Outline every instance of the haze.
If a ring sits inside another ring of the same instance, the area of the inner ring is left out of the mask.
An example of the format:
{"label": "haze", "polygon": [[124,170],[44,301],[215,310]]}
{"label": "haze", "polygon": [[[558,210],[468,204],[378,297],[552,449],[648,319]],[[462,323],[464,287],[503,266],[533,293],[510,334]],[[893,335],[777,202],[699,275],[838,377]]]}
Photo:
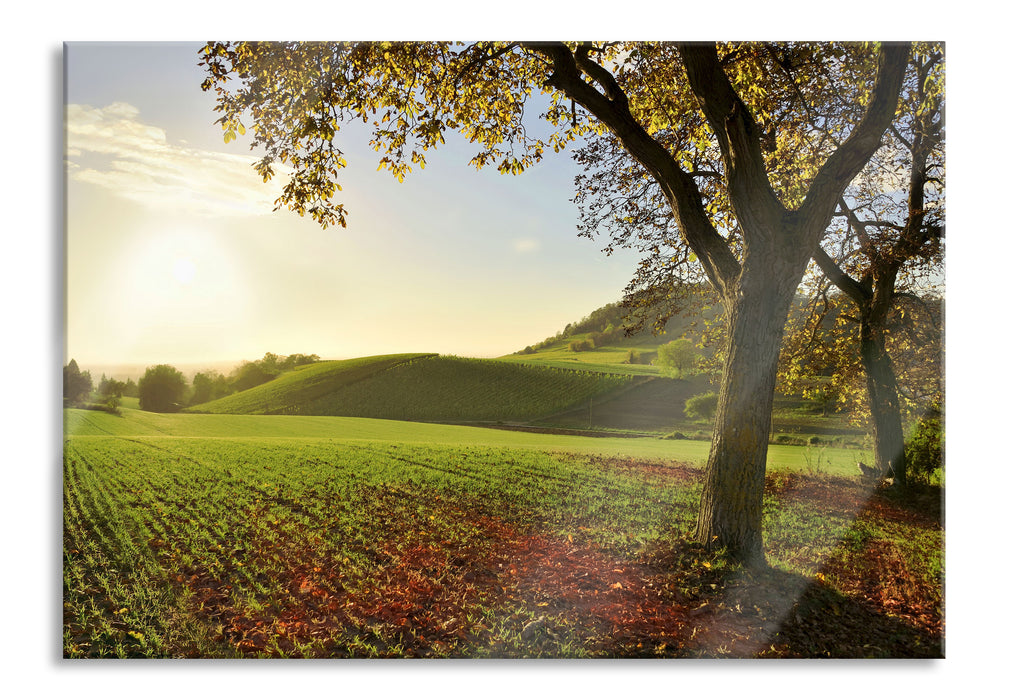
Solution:
{"label": "haze", "polygon": [[83,369],[100,366],[111,374],[158,363],[201,366],[257,359],[265,353],[314,353],[328,359],[417,350],[480,357],[505,355],[546,337],[602,305],[618,299],[635,266],[632,254],[604,256],[601,242],[577,238],[572,181],[577,169],[566,156],[549,158],[517,178],[466,165],[476,149],[457,138],[429,156],[429,165],[398,184],[387,172],[376,172],[377,160],[362,129],[347,129],[342,140],[350,166],[340,180],[350,217],[349,229],[326,229],[285,210],[272,212],[282,179],[265,185],[252,169],[247,139],[224,144],[210,95],[200,91],[199,43],[73,43],[66,45],[67,303],[65,362],[74,357]]}

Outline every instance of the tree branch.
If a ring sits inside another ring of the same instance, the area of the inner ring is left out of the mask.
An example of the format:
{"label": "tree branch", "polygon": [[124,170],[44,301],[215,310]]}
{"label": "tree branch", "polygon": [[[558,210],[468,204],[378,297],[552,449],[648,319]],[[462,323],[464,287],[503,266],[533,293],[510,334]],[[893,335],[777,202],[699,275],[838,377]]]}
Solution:
{"label": "tree branch", "polygon": [[[669,202],[680,230],[703,266],[710,281],[720,295],[724,295],[739,274],[740,266],[727,243],[718,233],[707,217],[702,197],[693,178],[683,170],[669,152],[647,132],[631,113],[626,96],[613,76],[604,67],[590,59],[588,45],[582,43],[574,53],[562,43],[534,44],[524,45],[527,49],[549,57],[554,70],[546,84],[561,91],[581,105],[611,130],[629,152],[655,179]],[[582,79],[583,73],[600,85],[608,94],[603,94]]]}
{"label": "tree branch", "polygon": [[813,259],[831,282],[860,306],[869,301],[872,296],[872,291],[859,282],[847,275],[826,251],[819,245],[814,249]]}
{"label": "tree branch", "polygon": [[878,147],[882,134],[893,120],[907,65],[911,45],[907,43],[884,44],[880,50],[876,81],[865,115],[846,140],[827,160],[815,177],[799,210],[801,228],[810,236],[820,236],[828,223],[836,204],[853,177],[864,167]]}
{"label": "tree branch", "polygon": [[706,118],[717,138],[725,165],[729,193],[737,216],[751,235],[774,231],[776,233],[785,211],[770,184],[760,145],[762,130],[731,84],[719,61],[715,45],[686,43],[678,45],[692,90],[697,97]]}

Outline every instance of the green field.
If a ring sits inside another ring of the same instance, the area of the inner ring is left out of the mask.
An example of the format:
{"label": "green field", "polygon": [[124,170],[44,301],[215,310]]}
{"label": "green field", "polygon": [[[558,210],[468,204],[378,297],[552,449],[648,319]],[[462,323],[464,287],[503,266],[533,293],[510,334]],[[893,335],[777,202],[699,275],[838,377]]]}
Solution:
{"label": "green field", "polygon": [[[171,415],[141,411],[136,399],[124,399],[117,412],[64,410],[63,651],[65,657],[220,658],[277,657],[679,657],[940,656],[943,636],[943,529],[934,502],[888,502],[858,478],[861,459],[860,435],[840,417],[813,416],[802,402],[783,398],[775,414],[765,495],[764,540],[770,571],[756,578],[690,542],[709,447],[708,426],[683,415],[685,399],[713,388],[704,375],[670,379],[653,366],[623,364],[626,348],[604,348],[574,354],[560,344],[529,354],[483,360],[414,353],[321,362],[297,368],[257,387]],[[810,435],[825,436],[817,445],[772,444],[783,439],[805,443]]]}
{"label": "green field", "polygon": [[628,384],[633,378],[625,374],[577,370],[476,359],[414,354],[383,356],[317,363],[288,373],[258,387],[191,408],[190,412],[218,413],[353,416],[419,421],[526,421],[544,417],[579,405],[596,396],[603,396]]}
{"label": "green field", "polygon": [[[477,446],[495,448],[598,454],[643,459],[672,459],[702,466],[708,455],[708,442],[696,440],[670,440],[653,437],[596,437],[378,419],[325,416],[291,416],[158,414],[123,407],[121,417],[98,411],[71,409],[64,412],[64,433],[69,436],[159,437],[198,438],[325,440],[345,442],[394,442],[415,445]],[[768,468],[772,470],[811,470],[835,475],[857,476],[857,460],[866,458],[861,452],[844,448],[771,445],[768,451]]]}
{"label": "green field", "polygon": [[[886,521],[886,530],[858,523],[870,494],[854,480],[810,470],[809,453],[797,447],[774,447],[766,500],[765,535],[769,560],[778,568],[775,599],[752,607],[746,637],[727,638],[714,617],[704,624],[719,640],[689,634],[704,619],[689,610],[723,610],[744,589],[717,555],[675,546],[691,527],[699,496],[704,443],[643,438],[596,438],[357,418],[286,416],[158,415],[125,408],[120,416],[81,410],[65,411],[64,476],[64,655],[68,657],[311,657],[658,656],[811,655],[807,643],[790,637],[782,622],[794,605],[822,605],[821,596],[839,596],[843,609],[863,610],[840,593],[852,564],[835,565],[855,532],[861,545],[879,535],[899,544],[902,559],[929,572],[919,586],[932,605],[941,605],[942,531]],[[830,647],[858,655],[936,655],[934,633],[885,623],[885,616],[870,621],[892,640],[886,647]],[[832,495],[821,505],[794,496],[805,485],[827,487]],[[836,473],[851,473],[853,453],[836,450]],[[807,601],[809,583],[830,587]]]}

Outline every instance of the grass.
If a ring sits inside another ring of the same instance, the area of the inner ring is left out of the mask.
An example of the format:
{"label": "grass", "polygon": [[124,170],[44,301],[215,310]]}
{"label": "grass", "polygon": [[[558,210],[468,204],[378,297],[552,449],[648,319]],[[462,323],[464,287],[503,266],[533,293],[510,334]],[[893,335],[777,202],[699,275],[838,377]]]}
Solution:
{"label": "grass", "polygon": [[901,500],[847,476],[854,467],[813,470],[798,447],[779,448],[793,463],[774,459],[765,497],[765,543],[771,570],[744,575],[714,552],[701,551],[686,540],[699,500],[704,443],[646,438],[594,438],[339,417],[200,415],[155,415],[124,408],[122,417],[88,411],[66,411],[64,462],[64,655],[70,657],[319,657],[936,656],[942,653],[943,530],[936,492]]}
{"label": "grass", "polygon": [[428,355],[395,355],[320,363],[294,371],[253,389],[191,408],[190,412],[217,413],[351,416],[421,421],[526,421],[553,414],[615,390],[631,381],[628,375],[519,364],[488,360]]}
{"label": "grass", "polygon": [[263,414],[296,414],[305,412],[318,401],[357,383],[368,380],[386,370],[401,364],[432,356],[428,354],[414,353],[376,356],[337,361],[327,361],[299,367],[257,387],[190,408],[189,412],[210,413]]}
{"label": "grass", "polygon": [[[64,434],[76,436],[156,437],[288,440],[318,439],[345,442],[392,442],[411,445],[479,446],[509,449],[598,454],[636,459],[673,459],[702,467],[708,457],[709,443],[702,440],[669,440],[656,437],[596,437],[455,425],[334,416],[299,416],[159,414],[124,408],[121,416],[78,409],[64,410]],[[813,448],[770,444],[768,451],[768,469],[794,472],[809,471],[835,475],[858,476],[857,462],[865,456],[857,451],[833,447]]]}
{"label": "grass", "polygon": [[630,364],[626,362],[630,348],[637,350],[643,355],[654,355],[662,342],[652,342],[630,346],[603,346],[597,349],[576,352],[568,349],[568,343],[573,340],[584,340],[589,335],[585,332],[538,350],[535,354],[514,354],[500,358],[501,361],[548,366],[558,368],[608,372],[641,376],[662,376],[661,368],[648,364]]}

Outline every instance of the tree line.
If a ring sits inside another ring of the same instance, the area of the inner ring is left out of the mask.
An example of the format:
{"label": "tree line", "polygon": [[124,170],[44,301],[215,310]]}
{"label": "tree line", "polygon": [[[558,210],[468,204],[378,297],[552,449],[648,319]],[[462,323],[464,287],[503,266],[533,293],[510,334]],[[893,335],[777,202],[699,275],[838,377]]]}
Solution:
{"label": "tree line", "polygon": [[255,387],[297,367],[320,361],[319,355],[294,354],[282,356],[267,352],[262,359],[255,361],[244,361],[226,375],[216,370],[206,370],[195,373],[190,385],[183,373],[172,365],[161,364],[148,367],[137,383],[130,377],[125,382],[102,376],[96,388],[90,371],[82,371],[74,358],[63,368],[63,407],[78,407],[118,412],[122,397],[138,398],[140,409],[157,412],[174,412],[186,407],[203,403]]}

